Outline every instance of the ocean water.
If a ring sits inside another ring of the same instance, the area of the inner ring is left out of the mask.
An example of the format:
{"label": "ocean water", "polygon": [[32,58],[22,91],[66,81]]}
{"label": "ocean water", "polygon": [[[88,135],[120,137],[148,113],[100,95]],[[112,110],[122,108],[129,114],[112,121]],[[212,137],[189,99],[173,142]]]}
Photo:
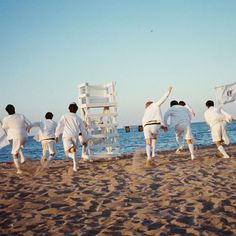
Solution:
{"label": "ocean water", "polygon": [[[121,153],[131,153],[137,151],[145,151],[145,142],[143,132],[139,132],[137,128],[131,128],[129,133],[126,133],[124,128],[119,128],[119,135],[120,149]],[[199,122],[197,123],[192,123],[191,128],[192,126],[192,132],[194,136],[195,140],[195,145],[199,147],[200,146],[205,146],[213,144],[210,133],[209,129],[205,122]],[[160,131],[158,137],[157,146],[157,150],[169,150],[176,149],[177,147],[175,136],[173,129],[169,129],[167,133]],[[36,142],[32,137],[29,137],[25,146],[25,151],[24,149],[25,156],[30,158],[34,160],[40,160],[41,156],[42,147],[41,149],[41,143]],[[12,147],[8,146],[0,149],[0,162],[5,162],[12,161],[11,156],[11,148]],[[231,124],[227,124],[227,132],[230,139],[231,143],[236,143],[236,122]],[[67,159],[65,156],[61,139],[57,146],[57,154],[56,159]],[[81,146],[79,146],[78,151],[78,157],[81,153]]]}

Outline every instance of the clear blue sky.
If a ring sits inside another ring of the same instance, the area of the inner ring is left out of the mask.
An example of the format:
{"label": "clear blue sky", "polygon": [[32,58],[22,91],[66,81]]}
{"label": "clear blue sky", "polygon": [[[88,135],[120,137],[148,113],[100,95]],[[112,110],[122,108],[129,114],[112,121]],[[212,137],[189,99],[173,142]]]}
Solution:
{"label": "clear blue sky", "polygon": [[[120,125],[140,124],[146,100],[158,100],[167,89],[169,85],[173,85],[173,91],[168,101],[161,107],[164,114],[171,99],[184,100],[192,106],[197,114],[195,121],[202,121],[205,108],[205,100],[210,99],[215,100],[214,86],[236,82],[236,0],[103,0],[42,0],[38,1],[26,0],[0,0],[0,78],[1,82],[0,93],[0,120],[6,115],[4,108],[9,103],[14,104],[18,113],[24,113],[32,122],[42,119],[47,111],[52,111],[57,121],[62,114],[66,112],[69,103],[77,100],[77,85],[84,82],[88,82],[92,84],[101,84],[113,81],[117,81],[119,120]],[[224,107],[236,117],[236,107],[234,102]]]}

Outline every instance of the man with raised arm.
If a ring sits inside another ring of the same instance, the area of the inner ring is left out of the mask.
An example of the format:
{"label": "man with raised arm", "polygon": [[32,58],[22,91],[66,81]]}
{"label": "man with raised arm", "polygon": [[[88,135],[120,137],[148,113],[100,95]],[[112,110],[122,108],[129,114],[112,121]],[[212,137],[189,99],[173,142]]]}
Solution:
{"label": "man with raised arm", "polygon": [[147,157],[146,166],[149,167],[152,165],[152,160],[156,155],[156,148],[157,136],[161,127],[166,131],[167,128],[163,126],[163,120],[161,110],[160,108],[162,104],[166,101],[170,94],[173,87],[169,87],[168,91],[164,94],[164,96],[160,98],[157,102],[150,101],[146,102],[145,107],[145,111],[142,119],[142,123],[145,141],[146,141],[146,151]]}

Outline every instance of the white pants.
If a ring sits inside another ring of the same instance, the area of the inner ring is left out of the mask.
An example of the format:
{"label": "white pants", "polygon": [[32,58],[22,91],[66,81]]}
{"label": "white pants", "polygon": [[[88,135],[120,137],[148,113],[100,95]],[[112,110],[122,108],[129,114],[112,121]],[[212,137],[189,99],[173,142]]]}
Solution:
{"label": "white pants", "polygon": [[228,136],[226,132],[226,122],[220,122],[218,123],[217,123],[211,127],[211,132],[212,140],[215,142],[223,140],[226,144],[229,144],[229,140]]}
{"label": "white pants", "polygon": [[63,144],[65,153],[67,151],[68,151],[73,147],[75,147],[76,148],[78,144],[78,138],[73,137],[69,138],[65,137],[63,139]]}
{"label": "white pants", "polygon": [[11,140],[12,145],[12,149],[11,154],[13,155],[17,155],[22,148],[23,150],[23,145],[24,145],[26,141],[26,137],[23,137],[19,138]]}
{"label": "white pants", "polygon": [[181,142],[183,138],[187,140],[189,139],[193,139],[193,135],[192,135],[190,123],[186,123],[188,122],[184,123],[181,123],[175,126],[174,129],[176,136],[176,140],[178,143],[182,143]]}
{"label": "white pants", "polygon": [[153,134],[158,134],[160,129],[161,125],[157,124],[151,124],[153,125],[148,125],[144,126],[144,129],[143,130],[145,139],[151,139]]}
{"label": "white pants", "polygon": [[42,143],[43,155],[44,156],[46,156],[46,152],[48,151],[50,155],[54,155],[56,153],[55,140],[42,140],[41,145]]}

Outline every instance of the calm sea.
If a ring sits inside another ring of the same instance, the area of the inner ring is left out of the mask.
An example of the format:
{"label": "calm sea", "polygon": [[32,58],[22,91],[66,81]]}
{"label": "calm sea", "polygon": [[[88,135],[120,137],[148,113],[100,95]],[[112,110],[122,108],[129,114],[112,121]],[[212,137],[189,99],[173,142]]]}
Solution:
{"label": "calm sea", "polygon": [[[125,129],[119,129],[119,140],[121,148],[121,153],[130,153],[139,150],[145,151],[145,143],[144,139],[143,132],[139,132],[137,128],[133,127],[135,128],[131,128],[129,133],[125,133]],[[195,144],[198,146],[204,146],[213,144],[210,134],[209,129],[205,122],[200,122],[198,123],[192,123],[192,131],[195,138]],[[169,129],[169,130],[166,134],[161,131],[158,137],[157,150],[167,150],[176,149],[177,145],[175,139],[175,135],[173,129]],[[27,142],[25,146],[25,156],[35,160],[39,160],[41,156],[41,143],[36,142],[32,137],[29,137]],[[12,147],[8,146],[0,149],[0,162],[4,162],[11,161],[11,148]],[[236,143],[236,121],[232,124],[227,124],[227,132],[230,138],[231,143]],[[57,159],[66,159],[61,140],[57,145]],[[81,147],[79,147],[78,152],[79,157],[81,152]]]}

